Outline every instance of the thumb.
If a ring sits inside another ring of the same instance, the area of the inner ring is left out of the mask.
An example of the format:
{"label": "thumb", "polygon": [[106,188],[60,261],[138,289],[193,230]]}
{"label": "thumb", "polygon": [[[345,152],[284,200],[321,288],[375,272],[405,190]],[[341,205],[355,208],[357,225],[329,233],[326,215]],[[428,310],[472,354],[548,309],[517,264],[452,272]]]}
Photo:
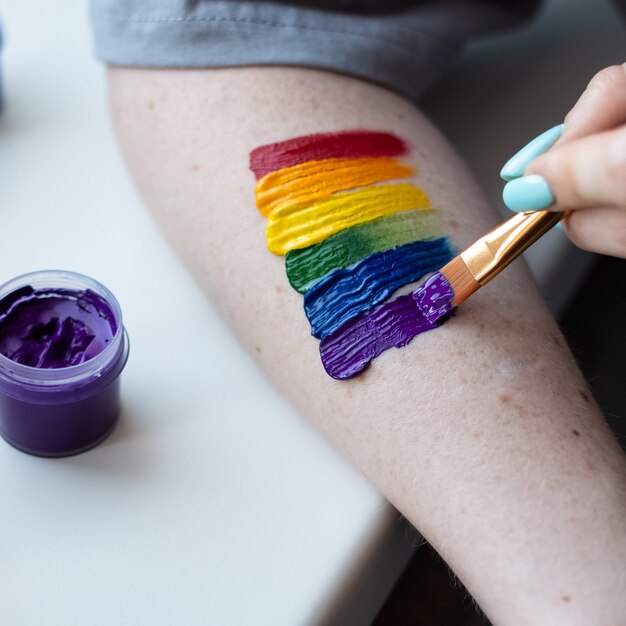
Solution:
{"label": "thumb", "polygon": [[[616,206],[626,208],[626,126],[618,129],[592,135],[576,140],[555,148],[534,160],[527,168],[525,175],[540,175],[547,183],[546,208],[553,210],[566,210],[597,206]],[[553,198],[548,198],[550,190]],[[533,208],[545,208],[537,206]]]}

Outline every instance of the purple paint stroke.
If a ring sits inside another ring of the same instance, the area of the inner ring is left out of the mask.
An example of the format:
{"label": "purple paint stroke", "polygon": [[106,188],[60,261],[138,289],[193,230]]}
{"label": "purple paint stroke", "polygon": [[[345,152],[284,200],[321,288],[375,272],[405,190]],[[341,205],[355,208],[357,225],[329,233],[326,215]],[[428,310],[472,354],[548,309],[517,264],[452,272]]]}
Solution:
{"label": "purple paint stroke", "polygon": [[414,291],[409,295],[412,295],[418,308],[424,316],[427,322],[438,326],[448,319],[453,310],[452,303],[455,294],[453,288],[445,277],[439,272],[435,272]]}
{"label": "purple paint stroke", "polygon": [[400,348],[406,345],[417,335],[442,325],[450,316],[453,310],[452,303],[454,291],[442,273],[436,272],[414,291],[371,309],[352,319],[320,342],[320,352],[323,365],[328,374],[335,379],[345,379],[353,377],[363,371],[373,359],[392,347]]}

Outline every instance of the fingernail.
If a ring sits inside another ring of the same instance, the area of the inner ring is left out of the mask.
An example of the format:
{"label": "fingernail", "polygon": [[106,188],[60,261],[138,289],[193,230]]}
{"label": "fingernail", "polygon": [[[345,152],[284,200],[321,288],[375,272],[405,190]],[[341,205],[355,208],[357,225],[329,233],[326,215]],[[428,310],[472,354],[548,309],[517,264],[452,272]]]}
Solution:
{"label": "fingernail", "polygon": [[564,232],[564,228],[563,227],[562,222],[558,222],[556,225],[556,227],[559,231]]}
{"label": "fingernail", "polygon": [[554,196],[545,178],[539,175],[527,175],[508,182],[505,186],[503,192],[503,199],[506,206],[514,212],[527,211],[544,209],[554,203]]}
{"label": "fingernail", "polygon": [[536,137],[509,159],[500,172],[500,177],[507,181],[523,176],[526,166],[537,157],[545,152],[557,141],[564,131],[565,125],[559,124]]}

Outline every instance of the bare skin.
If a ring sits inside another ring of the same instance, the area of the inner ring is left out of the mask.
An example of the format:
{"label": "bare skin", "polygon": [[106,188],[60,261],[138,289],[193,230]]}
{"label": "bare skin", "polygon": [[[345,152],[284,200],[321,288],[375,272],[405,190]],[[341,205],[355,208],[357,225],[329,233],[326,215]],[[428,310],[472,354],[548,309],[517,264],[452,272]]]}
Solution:
{"label": "bare skin", "polygon": [[521,262],[472,297],[446,326],[416,338],[408,347],[383,353],[362,376],[341,383],[326,376],[302,308],[302,297],[288,286],[282,258],[273,256],[265,246],[265,221],[255,206],[248,154],[255,146],[308,133],[353,128],[388,130],[408,139],[415,148],[410,158],[419,170],[415,181],[441,210],[454,243],[461,249],[497,222],[460,159],[414,106],[382,88],[351,78],[313,70],[289,68],[252,68],[174,71],[110,69],[112,111],[124,156],[146,203],[199,282],[271,380],[344,456],[348,457],[421,532],[443,556],[495,624],[616,625],[626,614],[624,563],[626,559],[626,460],[594,403],[558,329]]}

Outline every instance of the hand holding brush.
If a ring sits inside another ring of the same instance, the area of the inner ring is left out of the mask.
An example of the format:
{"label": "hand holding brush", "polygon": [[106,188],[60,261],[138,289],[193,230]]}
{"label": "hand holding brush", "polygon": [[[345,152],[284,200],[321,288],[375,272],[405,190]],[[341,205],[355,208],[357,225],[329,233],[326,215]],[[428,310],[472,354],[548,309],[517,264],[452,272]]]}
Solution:
{"label": "hand holding brush", "polygon": [[563,219],[568,238],[584,249],[626,258],[626,64],[608,68],[598,73],[566,118],[565,123],[552,128],[535,138],[508,161],[501,171],[501,177],[508,181],[503,193],[504,203],[516,214],[479,239],[446,265],[418,289],[420,307],[430,322],[434,323],[447,315],[481,287],[496,276],[534,242]]}
{"label": "hand holding brush", "polygon": [[[584,249],[609,255],[626,258],[626,64],[607,68],[596,74],[583,94],[565,119],[565,124],[548,131],[526,146],[505,165],[501,176],[510,181],[504,189],[505,204],[513,211],[525,211],[529,209],[546,209],[550,211],[569,211],[563,220],[564,231],[573,243]],[[553,143],[554,147],[543,154]]]}

